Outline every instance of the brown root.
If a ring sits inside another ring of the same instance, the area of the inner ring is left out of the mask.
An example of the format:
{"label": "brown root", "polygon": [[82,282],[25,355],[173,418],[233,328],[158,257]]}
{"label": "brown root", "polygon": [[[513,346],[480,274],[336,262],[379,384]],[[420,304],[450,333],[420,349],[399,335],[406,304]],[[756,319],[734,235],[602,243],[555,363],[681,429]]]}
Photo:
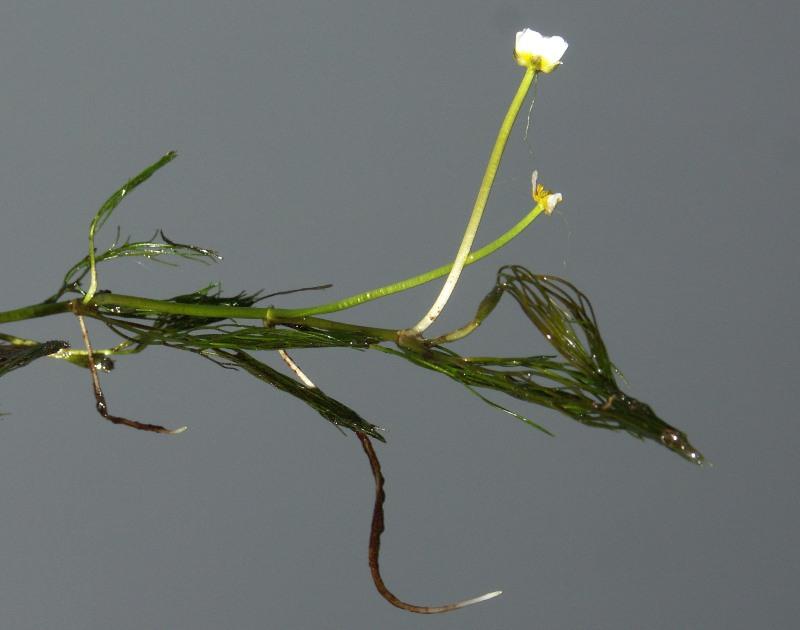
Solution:
{"label": "brown root", "polygon": [[93,391],[96,402],[96,409],[101,416],[112,423],[126,426],[139,430],[171,435],[179,434],[185,431],[187,427],[181,427],[177,429],[169,429],[159,425],[144,423],[118,416],[113,415],[109,413],[106,399],[100,385],[97,366],[86,326],[82,315],[76,314],[86,349],[88,361],[88,366],[91,376]]}
{"label": "brown root", "polygon": [[381,596],[391,604],[406,611],[423,614],[432,614],[448,612],[482,602],[500,595],[502,591],[491,592],[477,597],[453,603],[437,606],[422,606],[409,603],[400,599],[391,592],[385,584],[381,574],[379,565],[380,539],[385,528],[383,504],[385,500],[384,480],[380,463],[369,438],[365,433],[356,432],[369,461],[375,482],[375,495],[369,543],[369,565],[374,584]]}

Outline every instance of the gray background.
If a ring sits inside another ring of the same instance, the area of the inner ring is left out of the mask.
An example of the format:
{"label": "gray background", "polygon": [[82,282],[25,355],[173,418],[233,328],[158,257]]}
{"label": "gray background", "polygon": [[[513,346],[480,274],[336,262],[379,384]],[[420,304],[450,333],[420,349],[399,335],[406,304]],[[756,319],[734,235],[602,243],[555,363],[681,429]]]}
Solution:
{"label": "gray background", "polygon": [[[250,378],[185,355],[157,349],[124,361],[104,381],[112,410],[144,420],[191,425],[181,438],[165,438],[114,427],[95,415],[86,372],[45,359],[2,380],[0,436],[0,624],[4,628],[349,628],[788,628],[798,614],[797,253],[798,97],[797,2],[557,2],[327,3],[2,2],[0,13],[0,253],[3,310],[38,301],[55,289],[66,267],[84,254],[87,224],[99,203],[122,182],[170,148],[182,157],[126,200],[100,240],[107,245],[117,223],[136,238],[162,227],[172,238],[214,246],[227,257],[222,266],[111,263],[102,272],[103,287],[164,298],[219,279],[228,290],[289,288],[334,281],[333,299],[441,265],[454,252],[499,122],[522,74],[511,58],[514,32],[527,25],[570,41],[563,68],[539,82],[529,145],[516,128],[478,239],[483,244],[529,209],[528,180],[534,166],[566,202],[495,258],[469,270],[438,331],[462,323],[491,284],[498,265],[512,262],[569,277],[592,297],[612,356],[629,378],[629,390],[687,433],[715,466],[699,470],[651,443],[587,428],[540,409],[526,409],[558,434],[553,440],[485,406],[458,385],[383,355],[340,351],[299,351],[296,358],[324,389],[390,430],[381,451],[389,493],[383,563],[389,586],[409,600],[432,604],[503,588],[501,599],[449,615],[422,618],[392,608],[374,593],[365,559],[373,486],[357,440],[342,437],[304,405]],[[538,337],[522,350],[512,336],[526,327],[509,303],[461,349],[465,352],[543,352]],[[439,284],[348,313],[349,320],[399,328],[415,322]],[[67,316],[3,327],[3,331],[80,343],[76,322]],[[280,305],[311,304],[325,296],[307,294],[280,299]],[[111,339],[94,326],[97,345]]]}

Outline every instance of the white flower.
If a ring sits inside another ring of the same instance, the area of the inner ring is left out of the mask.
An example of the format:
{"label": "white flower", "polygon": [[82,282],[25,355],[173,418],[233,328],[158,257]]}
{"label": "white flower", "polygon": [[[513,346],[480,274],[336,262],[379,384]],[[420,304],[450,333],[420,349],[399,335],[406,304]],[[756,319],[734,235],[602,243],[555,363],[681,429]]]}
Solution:
{"label": "white flower", "polygon": [[568,46],[567,42],[560,36],[545,37],[536,31],[526,28],[516,34],[515,53],[516,60],[519,65],[531,67],[545,73],[550,73],[561,63],[561,59]]}
{"label": "white flower", "polygon": [[557,205],[563,201],[563,195],[560,193],[554,193],[546,188],[538,182],[538,171],[534,170],[531,177],[532,193],[532,197],[537,204],[542,204],[545,215],[550,215],[555,209]]}
{"label": "white flower", "polygon": [[548,195],[545,201],[545,213],[548,215],[552,214],[552,213],[558,204],[563,201],[563,197],[561,193],[554,193],[549,195]]}

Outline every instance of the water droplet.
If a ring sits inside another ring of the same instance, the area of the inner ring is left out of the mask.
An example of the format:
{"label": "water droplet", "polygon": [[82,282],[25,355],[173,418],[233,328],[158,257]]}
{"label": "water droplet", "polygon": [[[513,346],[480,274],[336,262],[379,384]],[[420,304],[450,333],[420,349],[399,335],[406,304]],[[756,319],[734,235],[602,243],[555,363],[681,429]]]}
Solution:
{"label": "water droplet", "polygon": [[95,355],[94,357],[95,369],[105,372],[110,372],[114,367],[114,361],[110,357],[103,355]]}
{"label": "water droplet", "polygon": [[660,437],[662,443],[671,450],[675,451],[687,459],[698,464],[703,464],[703,458],[701,454],[689,444],[688,440],[679,432],[671,427],[663,431]]}
{"label": "water droplet", "polygon": [[668,429],[661,433],[661,440],[665,445],[670,446],[674,446],[680,443],[681,439],[677,432],[671,429]]}

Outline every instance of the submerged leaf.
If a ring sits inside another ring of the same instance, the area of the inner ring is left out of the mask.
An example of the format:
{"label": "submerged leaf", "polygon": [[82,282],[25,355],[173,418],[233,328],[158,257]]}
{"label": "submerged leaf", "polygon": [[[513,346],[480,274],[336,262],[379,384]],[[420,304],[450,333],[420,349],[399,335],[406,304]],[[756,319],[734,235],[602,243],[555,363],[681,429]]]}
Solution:
{"label": "submerged leaf", "polygon": [[[96,311],[94,315],[115,332],[126,339],[127,346],[139,351],[151,345],[161,345],[196,353],[224,367],[243,370],[277,388],[302,400],[334,425],[366,434],[379,440],[384,441],[376,426],[361,418],[355,411],[326,394],[317,387],[309,387],[281,373],[244,351],[331,347],[367,348],[378,340],[363,332],[352,330],[327,331],[301,325],[275,327],[243,325],[231,319],[194,317],[186,315],[160,314],[113,307]],[[238,307],[251,307],[260,300],[275,294],[247,293],[243,292],[233,296],[223,296],[216,285],[210,285],[193,293],[174,297],[171,302],[202,305]],[[327,288],[323,285],[300,290]]]}
{"label": "submerged leaf", "polygon": [[376,426],[366,421],[356,412],[347,406],[326,394],[317,387],[309,387],[298,381],[281,373],[243,351],[231,352],[221,351],[209,358],[222,359],[282,391],[289,393],[307,404],[323,417],[338,427],[343,427],[358,433],[366,434],[381,441],[386,441]]}
{"label": "submerged leaf", "polygon": [[52,354],[69,347],[67,341],[52,340],[44,342],[27,345],[19,345],[0,343],[0,377],[11,371],[25,366],[34,360]]}
{"label": "submerged leaf", "polygon": [[[420,366],[440,372],[459,382],[475,393],[476,388],[491,389],[521,400],[557,410],[588,426],[613,430],[623,430],[640,439],[649,439],[665,446],[693,463],[703,463],[703,457],[690,443],[685,434],[660,419],[648,405],[624,393],[617,384],[615,377],[617,371],[609,357],[588,297],[567,281],[553,276],[536,275],[519,266],[507,266],[499,270],[496,285],[487,298],[500,291],[512,296],[525,314],[556,352],[558,356],[502,357],[463,357],[433,342],[422,350],[411,345],[402,345],[399,349],[379,348],[385,352],[399,355]],[[524,417],[484,398],[486,402],[541,428]],[[482,321],[489,313],[483,312],[478,315]]]}
{"label": "submerged leaf", "polygon": [[[171,265],[164,257],[175,257],[207,263],[212,262],[220,262],[223,258],[214,250],[194,245],[177,243],[167,238],[163,231],[159,230],[149,241],[132,242],[129,238],[119,244],[119,235],[109,249],[104,252],[95,255],[95,265],[114,259],[128,257],[139,257]],[[84,293],[80,286],[81,282],[90,271],[91,267],[90,257],[87,255],[71,267],[66,273],[59,290],[44,302],[48,303],[55,302],[68,292]]]}
{"label": "submerged leaf", "polygon": [[176,158],[178,154],[174,151],[169,151],[154,163],[129,180],[106,200],[99,209],[92,221],[91,228],[93,232],[99,230],[124,198],[137,187],[146,181],[154,174],[164,166]]}

